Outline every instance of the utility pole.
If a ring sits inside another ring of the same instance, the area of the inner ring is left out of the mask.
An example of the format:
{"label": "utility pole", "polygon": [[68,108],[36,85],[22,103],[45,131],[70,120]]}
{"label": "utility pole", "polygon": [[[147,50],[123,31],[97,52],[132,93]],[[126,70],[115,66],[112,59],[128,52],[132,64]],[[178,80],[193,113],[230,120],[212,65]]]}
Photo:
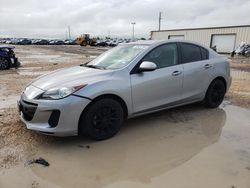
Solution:
{"label": "utility pole", "polygon": [[68,32],[69,38],[68,37],[69,41],[71,39],[70,26],[69,24],[68,28]]}
{"label": "utility pole", "polygon": [[158,29],[160,32],[161,28],[161,24],[162,16],[162,12],[159,12],[159,27]]}
{"label": "utility pole", "polygon": [[134,40],[134,25],[137,23],[133,22],[131,23],[133,27],[132,40],[133,42]]}

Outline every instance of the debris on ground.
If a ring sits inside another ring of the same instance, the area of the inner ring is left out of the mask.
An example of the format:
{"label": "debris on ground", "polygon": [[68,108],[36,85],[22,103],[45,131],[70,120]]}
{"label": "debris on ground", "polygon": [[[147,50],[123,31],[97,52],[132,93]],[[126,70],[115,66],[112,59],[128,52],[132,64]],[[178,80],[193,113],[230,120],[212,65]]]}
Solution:
{"label": "debris on ground", "polygon": [[28,165],[35,164],[33,163],[44,165],[42,166],[48,167],[50,165],[46,160],[42,158],[37,158],[39,159],[34,159],[27,162]]}
{"label": "debris on ground", "polygon": [[85,145],[78,145],[78,147],[83,148],[91,149],[90,148],[90,146],[89,145],[83,146]]}
{"label": "debris on ground", "polygon": [[32,188],[37,188],[39,185],[39,183],[35,181],[33,181],[31,187]]}

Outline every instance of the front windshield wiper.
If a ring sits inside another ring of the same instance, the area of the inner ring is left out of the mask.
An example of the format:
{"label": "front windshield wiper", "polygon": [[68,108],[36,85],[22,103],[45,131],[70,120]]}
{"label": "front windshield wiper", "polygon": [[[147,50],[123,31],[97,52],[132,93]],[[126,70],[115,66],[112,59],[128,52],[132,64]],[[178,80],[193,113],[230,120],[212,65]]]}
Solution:
{"label": "front windshield wiper", "polygon": [[92,68],[99,69],[103,69],[103,70],[107,68],[105,68],[97,65],[87,64],[83,64],[79,65],[82,66]]}

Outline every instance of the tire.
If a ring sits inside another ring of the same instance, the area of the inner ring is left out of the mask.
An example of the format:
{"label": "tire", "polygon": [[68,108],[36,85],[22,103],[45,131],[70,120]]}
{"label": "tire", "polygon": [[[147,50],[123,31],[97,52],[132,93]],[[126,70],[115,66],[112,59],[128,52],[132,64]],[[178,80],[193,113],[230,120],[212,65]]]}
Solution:
{"label": "tire", "polygon": [[224,98],[226,91],[226,87],[223,81],[218,79],[215,79],[210,85],[206,93],[206,94],[205,98],[203,102],[206,107],[211,108],[217,108],[222,102]]}
{"label": "tire", "polygon": [[117,101],[111,98],[104,98],[97,101],[96,101],[88,107],[87,106],[86,112],[83,113],[80,119],[79,128],[79,132],[84,135],[86,135],[95,140],[102,140],[110,138],[116,134],[120,129],[123,123],[124,119],[124,114],[123,109],[120,103]]}
{"label": "tire", "polygon": [[250,57],[250,51],[246,53],[245,55],[248,59]]}
{"label": "tire", "polygon": [[9,62],[6,58],[0,57],[0,70],[5,70],[10,68],[10,66]]}

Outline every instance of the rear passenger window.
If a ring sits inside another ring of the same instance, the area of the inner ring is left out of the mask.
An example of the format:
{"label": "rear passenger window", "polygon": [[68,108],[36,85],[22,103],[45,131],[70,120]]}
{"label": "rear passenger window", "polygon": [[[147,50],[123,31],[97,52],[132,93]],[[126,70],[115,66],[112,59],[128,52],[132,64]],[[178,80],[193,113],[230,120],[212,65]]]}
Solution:
{"label": "rear passenger window", "polygon": [[181,44],[182,56],[182,62],[185,63],[198,61],[202,60],[201,51],[200,47],[199,47],[195,45],[183,43]]}
{"label": "rear passenger window", "polygon": [[202,48],[201,47],[201,52],[202,60],[208,59],[208,53],[206,49]]}

